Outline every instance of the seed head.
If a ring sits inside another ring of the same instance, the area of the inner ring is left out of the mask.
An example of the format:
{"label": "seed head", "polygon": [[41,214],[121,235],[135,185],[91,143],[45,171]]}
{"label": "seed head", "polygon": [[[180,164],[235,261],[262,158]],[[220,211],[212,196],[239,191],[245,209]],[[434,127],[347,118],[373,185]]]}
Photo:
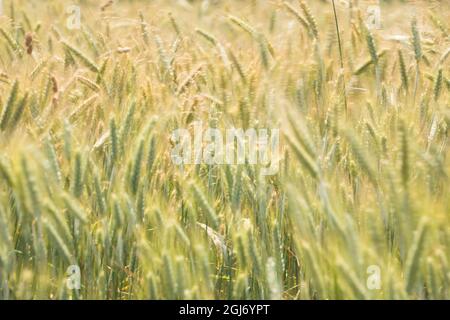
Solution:
{"label": "seed head", "polygon": [[31,55],[33,51],[33,35],[31,33],[27,33],[25,37],[25,44],[27,51],[28,54]]}

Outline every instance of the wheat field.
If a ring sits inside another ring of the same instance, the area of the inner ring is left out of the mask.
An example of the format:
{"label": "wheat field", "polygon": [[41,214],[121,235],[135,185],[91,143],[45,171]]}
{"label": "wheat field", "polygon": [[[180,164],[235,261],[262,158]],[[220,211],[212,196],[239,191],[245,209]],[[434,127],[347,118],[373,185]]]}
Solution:
{"label": "wheat field", "polygon": [[[0,33],[0,299],[450,299],[450,166],[448,138],[450,119],[450,3],[446,1],[380,1],[380,25],[374,28],[367,23],[369,8],[378,1],[262,0],[238,1],[119,0],[100,3],[93,0],[1,0]],[[261,175],[261,164],[174,164],[170,156],[174,144],[172,132],[180,128],[190,129],[198,122],[224,131],[231,127],[280,129],[279,170],[273,175]],[[76,288],[69,283],[75,269],[80,283]]]}

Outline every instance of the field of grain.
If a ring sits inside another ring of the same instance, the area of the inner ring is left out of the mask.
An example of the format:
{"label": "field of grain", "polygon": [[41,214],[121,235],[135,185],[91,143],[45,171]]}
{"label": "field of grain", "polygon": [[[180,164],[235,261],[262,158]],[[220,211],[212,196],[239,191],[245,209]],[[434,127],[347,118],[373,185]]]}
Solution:
{"label": "field of grain", "polygon": [[[343,0],[214,0],[118,0],[101,3],[94,0],[2,0],[0,7],[0,299],[450,299],[450,170],[449,147],[450,101],[450,5],[449,1],[385,1]],[[224,132],[231,128],[280,130],[279,154],[270,161],[279,165],[273,174],[262,174],[263,163],[217,163],[178,164],[173,162],[174,131],[181,128],[191,132],[197,123]]]}

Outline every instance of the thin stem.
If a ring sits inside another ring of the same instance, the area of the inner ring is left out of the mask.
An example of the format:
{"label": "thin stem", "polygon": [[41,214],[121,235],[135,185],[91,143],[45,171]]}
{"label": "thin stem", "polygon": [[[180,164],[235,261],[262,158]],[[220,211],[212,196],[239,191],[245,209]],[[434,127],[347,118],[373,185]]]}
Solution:
{"label": "thin stem", "polygon": [[419,80],[420,71],[419,66],[419,61],[416,61],[416,65],[415,80],[414,84],[413,99],[413,107],[415,106],[416,102],[416,97],[418,88]]}
{"label": "thin stem", "polygon": [[345,79],[344,66],[342,48],[340,34],[339,24],[338,22],[336,9],[334,0],[332,0],[333,9],[335,22],[337,35],[340,59],[340,63],[341,69],[343,73],[343,90],[345,111],[347,115],[347,105],[346,90]]}

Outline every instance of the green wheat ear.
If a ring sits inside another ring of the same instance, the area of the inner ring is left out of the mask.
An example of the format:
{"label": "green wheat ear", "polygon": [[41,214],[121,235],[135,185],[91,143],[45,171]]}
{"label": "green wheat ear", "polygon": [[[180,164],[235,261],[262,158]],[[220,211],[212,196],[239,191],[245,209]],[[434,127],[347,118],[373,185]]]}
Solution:
{"label": "green wheat ear", "polygon": [[139,16],[141,24],[141,31],[143,39],[146,45],[149,45],[149,36],[148,27],[145,21],[142,11],[140,11],[139,14]]}
{"label": "green wheat ear", "polygon": [[76,198],[80,197],[83,191],[83,183],[82,162],[82,156],[80,152],[77,152],[75,155],[72,178],[72,190],[73,194]]}
{"label": "green wheat ear", "polygon": [[308,23],[294,7],[288,2],[283,2],[283,5],[286,7],[288,11],[292,13],[303,27],[307,30],[309,30],[309,26]]}
{"label": "green wheat ear", "polygon": [[379,60],[375,44],[375,41],[372,34],[368,29],[366,32],[366,39],[369,51],[372,61],[374,65],[377,65]]}
{"label": "green wheat ear", "polygon": [[6,160],[2,155],[0,158],[0,172],[2,179],[6,182],[8,186],[12,188],[14,184],[13,179],[14,179],[14,175],[13,177],[10,166]]}
{"label": "green wheat ear", "polygon": [[317,41],[319,38],[319,34],[317,25],[315,17],[312,15],[311,10],[304,0],[299,0],[299,3],[302,10],[305,16],[308,23],[309,28],[312,34]]}
{"label": "green wheat ear", "polygon": [[142,139],[139,144],[138,148],[133,161],[131,177],[130,184],[133,195],[137,195],[136,194],[138,190],[141,172],[141,164],[143,159],[144,153],[144,142]]}
{"label": "green wheat ear", "polygon": [[400,125],[400,129],[401,151],[401,174],[403,185],[407,188],[409,180],[410,172],[409,150],[408,135],[407,129],[405,124],[404,121],[401,121]]}
{"label": "green wheat ear", "polygon": [[182,35],[181,30],[177,21],[173,16],[172,13],[169,13],[169,18],[172,26],[176,32],[179,37]]}
{"label": "green wheat ear", "polygon": [[438,74],[436,76],[434,84],[434,99],[436,102],[439,98],[441,94],[442,89],[443,77],[443,72],[441,68],[438,70]]}
{"label": "green wheat ear", "polygon": [[19,84],[18,80],[16,80],[13,85],[9,96],[5,106],[3,109],[2,115],[0,121],[0,128],[3,132],[5,130],[12,115],[13,109],[15,105],[18,96]]}
{"label": "green wheat ear", "polygon": [[217,230],[217,229],[219,225],[219,220],[215,211],[213,207],[209,204],[207,199],[206,197],[198,185],[194,183],[190,187],[193,193],[194,198],[202,209],[206,216],[208,222],[211,226],[213,228]]}
{"label": "green wheat ear", "polygon": [[99,70],[99,69],[97,65],[93,62],[87,56],[77,49],[65,41],[61,41],[61,42],[65,50],[71,55],[68,56],[74,56],[83,64],[92,71],[98,74]]}
{"label": "green wheat ear", "polygon": [[420,33],[417,25],[417,21],[415,17],[411,22],[412,44],[413,46],[416,63],[416,71],[414,87],[413,99],[413,103],[415,103],[418,87],[419,89],[420,75],[420,68],[419,66],[422,59],[423,57],[424,59],[422,48]]}
{"label": "green wheat ear", "polygon": [[0,28],[0,32],[7,42],[10,48],[20,56],[18,57],[22,57],[23,53],[23,51],[22,47],[18,44],[16,40],[14,40],[12,36],[6,31],[2,28]]}
{"label": "green wheat ear", "polygon": [[215,45],[217,45],[217,40],[214,36],[203,30],[197,28],[196,31],[196,32],[212,44]]}
{"label": "green wheat ear", "polygon": [[10,128],[12,129],[16,128],[23,114],[28,103],[28,93],[26,93],[24,97],[17,103],[17,106],[15,111],[11,119]]}
{"label": "green wheat ear", "polygon": [[412,41],[416,61],[420,61],[421,60],[423,55],[422,50],[421,39],[419,31],[417,25],[417,20],[413,19],[411,23]]}
{"label": "green wheat ear", "polygon": [[401,50],[398,50],[399,65],[400,69],[400,74],[403,88],[407,91],[408,89],[408,85],[409,81],[408,80],[408,76],[404,59],[403,55]]}

